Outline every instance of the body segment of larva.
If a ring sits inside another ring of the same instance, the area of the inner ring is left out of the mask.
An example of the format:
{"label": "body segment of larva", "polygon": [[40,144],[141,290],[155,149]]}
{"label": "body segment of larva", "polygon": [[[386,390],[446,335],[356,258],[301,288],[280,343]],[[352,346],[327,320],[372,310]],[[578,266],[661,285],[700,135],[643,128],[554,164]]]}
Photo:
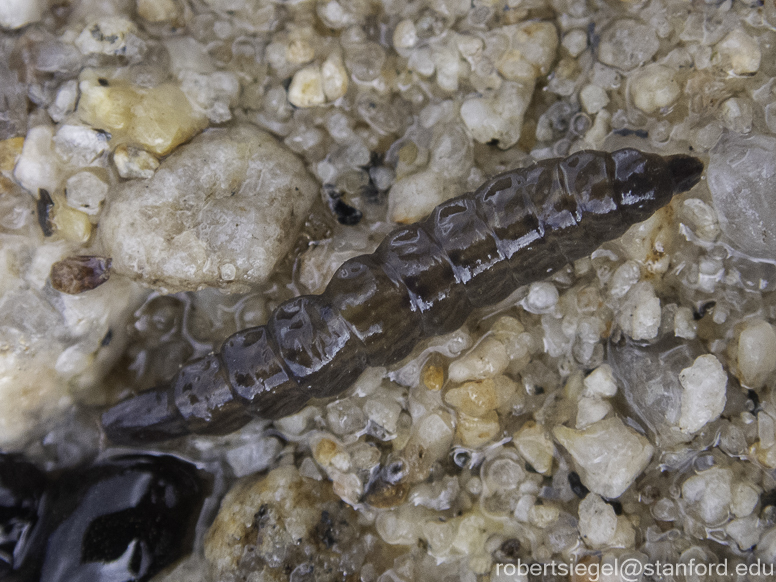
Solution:
{"label": "body segment of larva", "polygon": [[668,202],[675,193],[687,191],[699,181],[704,165],[694,157],[682,155],[666,157],[626,148],[613,153],[582,151],[563,159],[548,160],[492,178],[476,191],[440,204],[424,221],[392,230],[373,254],[356,257],[342,264],[321,296],[299,296],[280,305],[271,315],[267,325],[243,330],[226,339],[219,354],[212,354],[184,366],[169,386],[145,392],[114,406],[103,415],[102,422],[109,439],[121,443],[149,442],[192,433],[224,433],[237,429],[253,417],[279,418],[300,410],[310,398],[332,397],[347,389],[367,366],[390,365],[406,358],[420,339],[453,331],[462,325],[474,308],[492,305],[504,299],[520,286],[537,281],[566,264],[589,254],[603,242],[619,237],[630,226],[645,219]]}

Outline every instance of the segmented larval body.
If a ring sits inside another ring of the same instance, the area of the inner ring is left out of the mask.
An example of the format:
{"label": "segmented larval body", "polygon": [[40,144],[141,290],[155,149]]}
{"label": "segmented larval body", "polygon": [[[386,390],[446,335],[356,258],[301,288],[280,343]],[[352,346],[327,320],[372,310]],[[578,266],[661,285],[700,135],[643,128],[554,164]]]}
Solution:
{"label": "segmented larval body", "polygon": [[614,152],[581,151],[563,159],[548,160],[494,177],[473,192],[439,204],[425,220],[393,230],[372,254],[355,257],[341,265],[322,294],[302,296],[284,302],[272,313],[266,325],[238,331],[225,341],[220,351],[185,365],[168,386],[147,391],[120,403],[103,414],[102,423],[109,438],[115,442],[132,443],[161,440],[189,433],[225,433],[236,429],[255,417],[275,419],[300,411],[311,398],[333,397],[347,389],[368,366],[388,366],[406,358],[421,339],[448,333],[460,328],[473,309],[498,303],[521,286],[539,280],[568,263],[588,255],[602,243],[619,237],[630,226],[643,220],[670,201],[674,194],[691,189],[699,180],[704,167],[698,158],[682,155],[663,157],[628,148]]}

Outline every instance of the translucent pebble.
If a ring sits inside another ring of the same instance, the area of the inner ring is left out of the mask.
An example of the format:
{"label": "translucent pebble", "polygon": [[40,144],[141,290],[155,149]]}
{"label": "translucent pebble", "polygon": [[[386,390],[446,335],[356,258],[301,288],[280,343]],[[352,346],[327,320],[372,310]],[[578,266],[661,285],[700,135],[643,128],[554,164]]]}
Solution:
{"label": "translucent pebble", "polygon": [[395,400],[384,398],[377,398],[371,397],[364,403],[363,410],[370,420],[383,428],[389,433],[396,433],[398,420],[401,413],[401,407]]}
{"label": "translucent pebble", "polygon": [[56,151],[63,159],[76,166],[85,166],[90,164],[109,149],[109,136],[92,128],[84,126],[67,124],[60,127],[53,138]]}
{"label": "translucent pebble", "polygon": [[373,81],[379,77],[386,58],[385,52],[379,44],[371,42],[366,42],[347,47],[347,51],[345,57],[345,61],[348,70],[356,81],[367,83]]}
{"label": "translucent pebble", "polygon": [[146,52],[146,43],[137,36],[138,30],[134,23],[125,18],[116,16],[101,19],[87,25],[75,41],[76,47],[84,54],[94,53],[115,56],[121,56],[133,60],[140,58]]}
{"label": "translucent pebble", "polygon": [[326,416],[327,422],[331,431],[336,434],[341,435],[353,434],[363,430],[366,426],[367,419],[362,409],[349,399],[343,399],[330,403],[326,408]]}
{"label": "translucent pebble", "polygon": [[599,60],[603,63],[623,70],[629,71],[650,60],[659,49],[659,42],[653,28],[631,19],[623,19],[613,22],[602,36],[598,51]]}
{"label": "translucent pebble", "polygon": [[718,359],[712,354],[698,356],[691,367],[683,369],[679,375],[680,382],[683,387],[679,428],[684,432],[693,433],[698,431],[709,422],[717,419],[723,411],[726,401],[727,375]]}
{"label": "translucent pebble", "polygon": [[748,516],[743,518],[735,519],[728,523],[725,528],[726,533],[735,541],[741,551],[749,551],[756,546],[760,538],[761,528],[757,516]]}
{"label": "translucent pebble", "polygon": [[648,114],[671,105],[676,101],[681,93],[681,89],[675,78],[677,73],[670,67],[654,64],[641,69],[630,84],[630,93],[637,107]]}
{"label": "translucent pebble", "polygon": [[545,529],[554,523],[558,518],[560,514],[560,508],[555,503],[545,502],[542,505],[536,504],[531,507],[528,513],[528,519],[530,523],[541,529]]}
{"label": "translucent pebble", "polygon": [[260,472],[265,470],[271,466],[282,447],[278,439],[271,438],[262,438],[255,442],[248,443],[228,450],[226,456],[228,462],[236,477],[243,477],[250,474]]}
{"label": "translucent pebble", "polygon": [[678,307],[674,316],[674,336],[685,339],[695,339],[697,336],[697,322],[695,321],[693,311],[687,307]]}
{"label": "translucent pebble", "polygon": [[409,515],[399,512],[386,512],[379,515],[375,523],[375,527],[378,534],[386,543],[394,545],[410,545],[416,543],[417,539],[416,525]]}
{"label": "translucent pebble", "polygon": [[335,101],[347,93],[348,85],[348,75],[339,53],[333,53],[326,58],[321,67],[323,90],[327,100],[331,102]]}
{"label": "translucent pebble", "polygon": [[0,4],[0,26],[7,29],[17,29],[32,23],[37,22],[42,18],[45,5],[44,0],[3,0]]}
{"label": "translucent pebble", "polygon": [[526,478],[526,473],[516,459],[511,458],[508,456],[500,456],[488,462],[483,466],[483,482],[491,493],[496,492],[507,491],[515,489]]}
{"label": "translucent pebble", "polygon": [[739,97],[734,97],[724,101],[721,106],[720,110],[721,114],[721,119],[726,128],[732,131],[743,134],[749,133],[752,129],[753,117],[753,109],[751,101],[747,99]]}
{"label": "translucent pebble", "polygon": [[720,228],[736,248],[753,257],[771,259],[776,253],[776,205],[772,204],[772,188],[776,178],[776,138],[759,135],[744,137],[730,132],[712,150],[706,174],[708,186],[718,215]]}
{"label": "translucent pebble", "polygon": [[732,474],[730,469],[714,467],[691,477],[682,484],[682,500],[686,510],[709,526],[719,525],[727,519],[732,496]]}
{"label": "translucent pebble", "polygon": [[138,15],[149,22],[154,22],[154,23],[170,21],[180,16],[181,11],[175,0],[137,0],[136,4],[137,6]]}
{"label": "translucent pebble", "polygon": [[323,89],[323,80],[321,71],[318,66],[314,65],[301,69],[295,73],[288,90],[288,99],[291,104],[297,107],[306,108],[322,105],[325,101],[326,97]]}
{"label": "translucent pebble", "polygon": [[746,322],[739,336],[737,355],[739,378],[744,385],[757,389],[763,385],[767,377],[776,367],[776,333],[772,325],[760,319],[751,319]]}
{"label": "translucent pebble", "polygon": [[585,111],[590,114],[598,113],[601,110],[609,103],[609,98],[607,93],[603,88],[593,84],[585,85],[580,92],[580,101]]}
{"label": "translucent pebble", "polygon": [[679,517],[678,510],[674,501],[666,497],[663,497],[654,504],[651,509],[651,513],[656,520],[670,522],[675,520]]}
{"label": "translucent pebble", "polygon": [[752,75],[759,70],[762,55],[757,40],[748,35],[742,29],[737,28],[726,35],[714,48],[716,54],[714,62],[735,75]]}
{"label": "translucent pebble", "polygon": [[598,495],[590,493],[579,504],[579,531],[584,541],[593,549],[606,546],[613,537],[617,528],[617,517],[613,507],[607,503]]}
{"label": "translucent pebble", "polygon": [[612,276],[609,285],[609,291],[612,297],[616,299],[624,297],[633,286],[639,281],[641,274],[641,269],[639,263],[633,260],[629,260],[619,266]]}
{"label": "translucent pebble", "polygon": [[588,36],[586,32],[580,29],[574,29],[565,34],[561,42],[562,46],[567,50],[572,57],[577,57],[588,47]]}
{"label": "translucent pebble", "polygon": [[553,434],[561,445],[568,450],[574,460],[583,483],[591,491],[607,498],[617,498],[628,488],[647,466],[655,449],[644,436],[638,434],[615,416],[600,421],[580,431],[563,426],[558,426],[553,429]]}
{"label": "translucent pebble", "polygon": [[470,380],[480,380],[494,377],[505,371],[509,363],[507,351],[503,343],[495,338],[487,337],[465,355],[451,363],[448,369],[448,377],[451,382],[461,383]]}
{"label": "translucent pebble", "polygon": [[500,433],[500,427],[498,415],[495,411],[491,411],[480,417],[470,416],[464,413],[459,412],[457,421],[456,434],[458,441],[464,446],[470,448],[477,448],[493,440]]}
{"label": "translucent pebble", "polygon": [[529,22],[501,27],[499,31],[510,43],[495,64],[498,70],[506,80],[527,83],[532,83],[539,77],[547,74],[555,58],[559,42],[556,29],[552,23],[540,21],[529,21]]}
{"label": "translucent pebble", "polygon": [[389,192],[389,216],[392,221],[402,224],[410,224],[428,215],[434,207],[447,199],[449,192],[446,188],[446,181],[443,176],[432,170],[427,170],[403,177],[395,181]]}
{"label": "translucent pebble", "polygon": [[392,37],[394,47],[398,51],[413,48],[416,44],[418,40],[417,30],[411,19],[404,19],[397,24]]}
{"label": "translucent pebble", "polygon": [[758,490],[753,486],[744,482],[736,482],[732,489],[732,493],[731,510],[736,517],[744,517],[750,515],[756,507],[760,497]]}
{"label": "translucent pebble", "polygon": [[582,397],[577,404],[577,416],[575,425],[577,429],[583,429],[604,418],[612,410],[612,406],[608,401],[595,397]]}
{"label": "translucent pebble", "polygon": [[551,312],[559,300],[559,294],[557,288],[548,281],[530,284],[528,296],[523,300],[522,305],[526,311],[537,314],[541,314]]}
{"label": "translucent pebble", "polygon": [[543,426],[532,421],[527,421],[513,436],[513,441],[515,446],[522,457],[526,459],[537,472],[546,475],[550,473],[555,452],[555,448],[551,439]]}
{"label": "translucent pebble", "polygon": [[499,148],[506,149],[517,143],[521,133],[524,115],[531,100],[533,92],[533,83],[509,82],[504,82],[493,96],[477,97],[465,101],[461,107],[461,117],[475,140],[481,143],[487,143],[497,139]]}
{"label": "translucent pebble", "polygon": [[482,416],[498,407],[498,401],[495,387],[495,383],[492,379],[488,379],[477,382],[468,382],[456,388],[449,390],[445,395],[445,402],[451,406],[471,416]]}
{"label": "translucent pebble", "polygon": [[108,183],[93,172],[87,171],[83,171],[75,174],[68,179],[66,183],[66,192],[67,202],[71,207],[81,211],[90,216],[95,216],[99,214],[108,191]]}
{"label": "translucent pebble", "polygon": [[151,178],[156,170],[159,166],[159,160],[154,156],[145,150],[138,148],[121,144],[114,150],[113,157],[113,161],[120,176],[125,179],[142,178]]}
{"label": "translucent pebble", "polygon": [[635,340],[641,340],[654,339],[657,335],[661,319],[661,310],[660,301],[655,294],[654,288],[650,282],[644,281],[635,285],[629,292],[617,318],[617,322],[625,333]]}
{"label": "translucent pebble", "polygon": [[73,79],[62,84],[57,92],[54,102],[46,109],[54,122],[59,122],[75,111],[76,103],[78,95],[78,83]]}
{"label": "translucent pebble", "polygon": [[714,241],[719,234],[720,230],[716,213],[713,208],[703,201],[697,198],[688,198],[682,204],[682,218],[686,219],[697,236],[703,240],[708,241]]}
{"label": "translucent pebble", "polygon": [[430,148],[431,154],[430,167],[440,174],[449,178],[461,178],[470,172],[473,161],[473,153],[472,140],[461,123],[450,123],[435,128],[434,136]]}
{"label": "translucent pebble", "polygon": [[596,396],[604,398],[608,398],[614,396],[617,391],[617,386],[611,366],[607,364],[603,364],[591,372],[584,380],[584,395],[589,396]]}

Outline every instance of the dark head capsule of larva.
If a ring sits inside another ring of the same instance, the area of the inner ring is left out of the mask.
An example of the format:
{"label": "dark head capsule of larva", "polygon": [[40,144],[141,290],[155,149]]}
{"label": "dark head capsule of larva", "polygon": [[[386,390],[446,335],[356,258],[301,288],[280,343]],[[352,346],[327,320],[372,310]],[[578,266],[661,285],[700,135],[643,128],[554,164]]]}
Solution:
{"label": "dark head capsule of larva", "polygon": [[612,152],[612,158],[615,163],[615,191],[619,193],[620,198],[619,202],[621,211],[629,223],[637,223],[647,219],[658,209],[668,204],[675,194],[688,191],[700,181],[704,167],[700,159],[687,155],[676,155],[665,157],[655,154],[651,154],[628,148]]}

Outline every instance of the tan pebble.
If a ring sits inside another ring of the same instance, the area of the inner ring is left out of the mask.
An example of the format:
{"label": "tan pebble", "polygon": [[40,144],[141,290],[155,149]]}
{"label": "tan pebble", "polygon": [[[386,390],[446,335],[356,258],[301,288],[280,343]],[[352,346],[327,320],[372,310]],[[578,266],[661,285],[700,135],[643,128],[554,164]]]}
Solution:
{"label": "tan pebble", "polygon": [[113,161],[120,176],[125,179],[140,178],[151,178],[160,164],[159,160],[154,156],[145,150],[138,148],[121,144],[115,150],[113,156]]}
{"label": "tan pebble", "polygon": [[449,390],[445,395],[445,402],[451,406],[464,413],[471,416],[481,417],[498,407],[498,401],[496,393],[495,382],[492,378],[480,381],[468,382],[458,387]]}
{"label": "tan pebble", "polygon": [[5,173],[10,175],[14,168],[18,159],[22,152],[24,141],[24,137],[15,137],[0,141],[0,172]]}
{"label": "tan pebble", "polygon": [[441,390],[444,380],[444,371],[442,367],[432,364],[425,367],[422,373],[422,381],[428,390],[435,391]]}
{"label": "tan pebble", "polygon": [[339,448],[335,442],[327,438],[323,438],[318,443],[315,449],[315,459],[320,465],[324,466],[329,465],[337,453]]}
{"label": "tan pebble", "polygon": [[194,111],[184,93],[174,84],[162,84],[147,92],[139,102],[131,108],[132,122],[129,128],[129,137],[153,153],[163,156],[169,153],[179,145],[187,141],[207,126],[207,117]]}
{"label": "tan pebble", "polygon": [[677,100],[681,93],[681,88],[675,78],[677,73],[667,66],[654,64],[646,67],[640,71],[630,85],[630,92],[635,105],[646,113],[652,113],[662,108],[670,106]]}
{"label": "tan pebble", "polygon": [[504,343],[492,337],[487,337],[469,352],[449,365],[448,373],[450,380],[454,382],[463,382],[469,380],[479,380],[493,377],[504,372],[509,364],[509,358]]}
{"label": "tan pebble", "polygon": [[293,105],[300,108],[308,108],[322,105],[325,101],[325,95],[323,89],[323,81],[320,67],[312,65],[300,70],[295,73],[288,90],[288,101]]}
{"label": "tan pebble", "polygon": [[137,10],[140,17],[147,21],[156,23],[170,21],[180,16],[180,9],[175,0],[137,0]]}
{"label": "tan pebble", "polygon": [[312,61],[315,56],[315,52],[312,46],[307,41],[300,39],[294,39],[286,46],[286,60],[290,63],[299,65]]}
{"label": "tan pebble", "polygon": [[500,433],[500,426],[498,414],[492,410],[481,417],[470,416],[462,412],[458,413],[458,420],[456,431],[457,438],[462,445],[471,448],[475,448],[485,444],[493,440]]}
{"label": "tan pebble", "polygon": [[415,46],[418,41],[418,37],[416,28],[412,20],[406,19],[398,23],[394,31],[392,38],[394,47],[398,50],[405,49],[409,49]]}
{"label": "tan pebble", "polygon": [[740,29],[732,30],[715,48],[717,62],[734,75],[751,75],[759,71],[762,54],[757,41]]}

